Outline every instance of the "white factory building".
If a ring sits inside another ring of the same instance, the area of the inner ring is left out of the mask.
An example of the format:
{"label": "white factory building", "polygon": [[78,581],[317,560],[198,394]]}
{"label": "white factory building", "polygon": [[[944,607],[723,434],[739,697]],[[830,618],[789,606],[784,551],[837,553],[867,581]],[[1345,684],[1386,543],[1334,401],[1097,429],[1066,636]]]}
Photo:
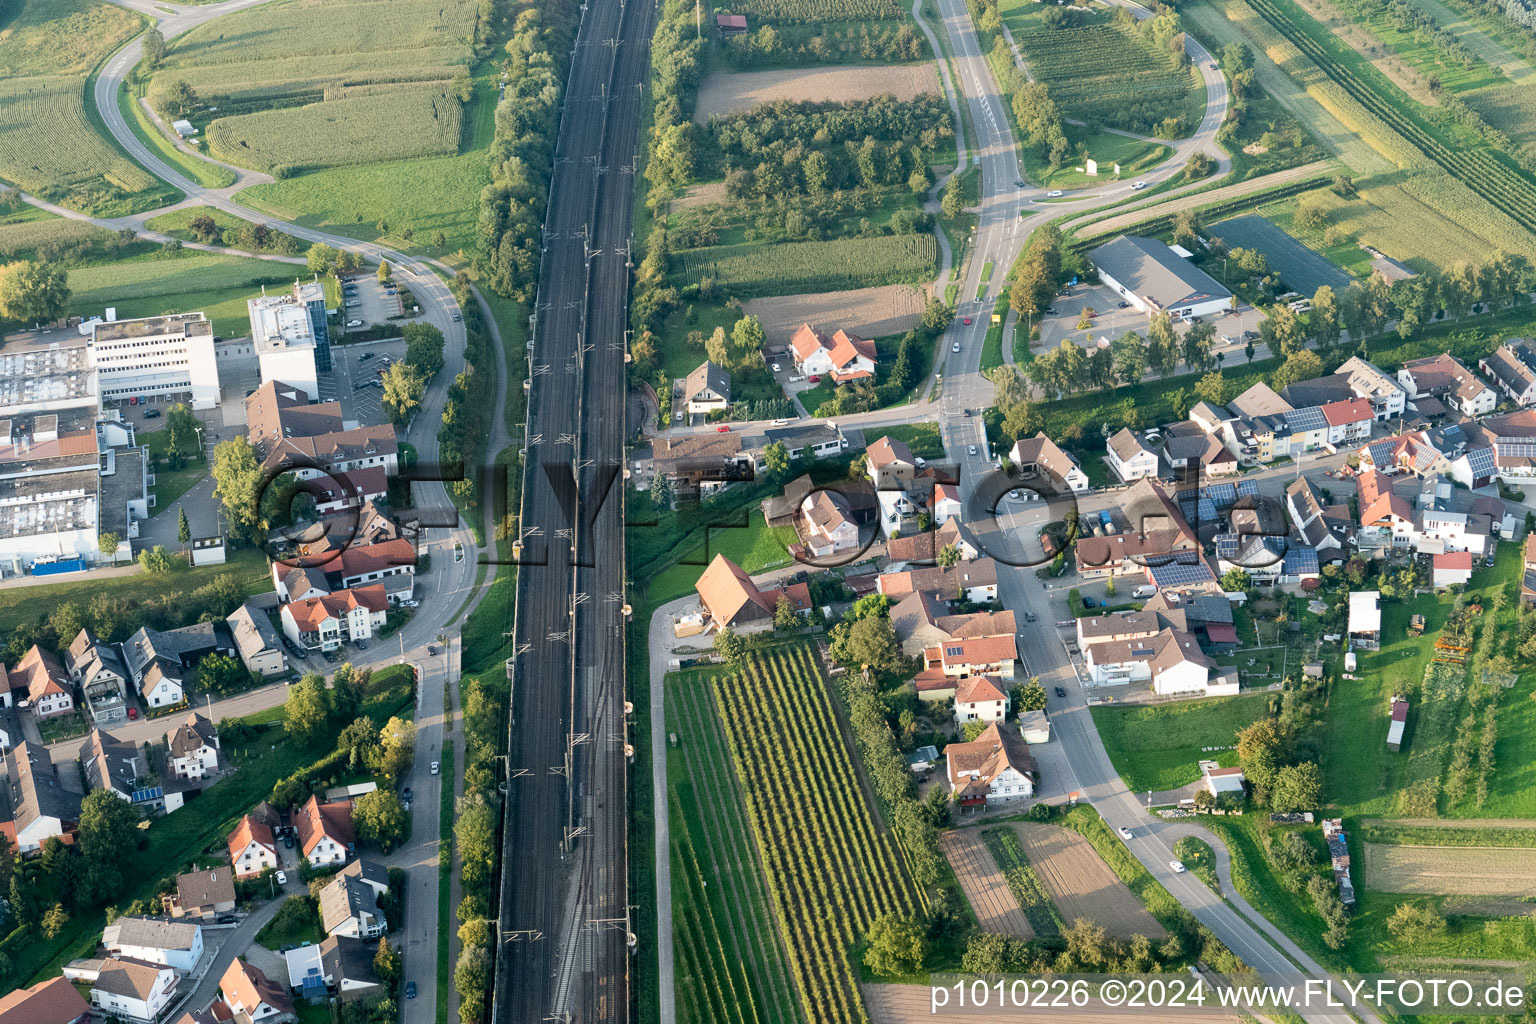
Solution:
{"label": "white factory building", "polygon": [[1156,239],[1137,236],[1122,235],[1090,251],[1087,255],[1098,269],[1101,280],[1139,311],[1150,314],[1166,312],[1177,318],[1214,315],[1231,308],[1232,293],[1220,283],[1190,262],[1184,253]]}
{"label": "white factory building", "polygon": [[99,376],[100,396],[105,401],[164,396],[185,400],[195,410],[213,409],[219,403],[220,387],[213,342],[212,324],[201,311],[127,320],[113,320],[110,308],[107,319],[82,325],[82,331],[90,327],[90,358]]}
{"label": "white factory building", "polygon": [[316,282],[296,282],[292,292],[261,296],[247,301],[254,349],[258,356],[262,384],[278,381],[304,391],[311,402],[319,399],[318,374],[330,370],[331,364],[323,287]]}

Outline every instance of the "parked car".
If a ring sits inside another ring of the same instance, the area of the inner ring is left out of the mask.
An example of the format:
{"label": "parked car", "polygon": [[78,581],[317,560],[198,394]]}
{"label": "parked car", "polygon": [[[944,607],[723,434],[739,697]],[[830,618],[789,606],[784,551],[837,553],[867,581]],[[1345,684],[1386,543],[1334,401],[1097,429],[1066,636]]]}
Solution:
{"label": "parked car", "polygon": [[1122,300],[1117,303],[1117,308],[1122,309],[1129,308],[1130,304],[1129,302]]}
{"label": "parked car", "polygon": [[776,373],[781,372],[781,365],[775,362],[771,364],[771,370]]}
{"label": "parked car", "polygon": [[1084,597],[1081,599],[1082,607],[1086,609],[1091,609],[1097,607],[1098,603],[1094,598],[1088,597]]}
{"label": "parked car", "polygon": [[1047,198],[1053,198],[1062,197],[1064,194],[1062,190],[1052,190],[1047,193]]}
{"label": "parked car", "polygon": [[345,326],[350,329],[353,328],[357,328],[363,326],[363,320],[355,318],[354,319],[347,321]]}
{"label": "parked car", "polygon": [[362,640],[358,640],[356,644],[359,650],[366,650],[367,646],[366,641]]}
{"label": "parked car", "polygon": [[276,880],[279,885],[287,885],[287,877],[286,872],[282,870],[278,870],[275,875]]}
{"label": "parked car", "polygon": [[1150,584],[1144,584],[1134,589],[1131,596],[1135,599],[1142,599],[1149,598],[1157,593],[1157,587]]}
{"label": "parked car", "polygon": [[1067,692],[1064,687],[1058,686],[1055,689],[1055,695],[1059,698],[1066,698]]}
{"label": "parked car", "polygon": [[406,983],[405,991],[406,999],[412,999],[416,998],[417,988],[415,981],[410,981]]}
{"label": "parked car", "polygon": [[1033,623],[1037,621],[1037,615],[1031,611],[1025,611],[1025,619],[1027,623]]}
{"label": "parked car", "polygon": [[717,433],[727,433],[731,432],[731,427],[728,425],[721,425],[716,428]]}
{"label": "parked car", "polygon": [[820,379],[819,375],[811,375],[806,378],[807,382],[814,385],[819,383]]}
{"label": "parked car", "polygon": [[432,761],[430,767],[430,773],[435,776],[440,774],[440,762],[436,761]]}
{"label": "parked car", "polygon": [[130,721],[136,720],[138,716],[138,709],[130,706],[127,710],[127,716]]}
{"label": "parked car", "polygon": [[1056,315],[1057,313],[1056,307],[1051,306],[1047,306],[1043,312],[1047,315]]}
{"label": "parked car", "polygon": [[402,799],[408,801],[412,798],[412,787],[406,785],[402,792]]}
{"label": "parked car", "polygon": [[361,353],[358,357],[360,361],[371,359],[376,354],[370,351]]}
{"label": "parked car", "polygon": [[1177,860],[1173,860],[1168,863],[1174,873],[1185,873],[1185,868],[1181,861]]}
{"label": "parked car", "polygon": [[159,418],[161,414],[160,410],[152,408],[147,410],[144,414],[144,419],[152,419]]}

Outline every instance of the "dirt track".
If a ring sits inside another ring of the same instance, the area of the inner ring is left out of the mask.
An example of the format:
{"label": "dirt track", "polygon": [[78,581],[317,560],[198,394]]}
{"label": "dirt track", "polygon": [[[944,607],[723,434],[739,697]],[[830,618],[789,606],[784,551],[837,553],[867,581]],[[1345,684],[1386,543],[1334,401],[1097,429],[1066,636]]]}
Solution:
{"label": "dirt track", "polygon": [[[1158,204],[1151,204],[1095,222],[1079,231],[1079,235],[1093,235],[1125,229],[1149,219],[1199,207],[1319,175],[1330,166],[1330,161],[1318,161],[1313,163],[1278,171],[1243,182],[1189,195]],[[1091,219],[1091,215],[1066,225],[1070,228],[1087,223]]]}
{"label": "dirt track", "polygon": [[1167,932],[1102,859],[1085,837],[1059,826],[1015,822],[1014,827],[1031,863],[1065,922],[1086,918],[1103,926],[1110,935],[1124,940],[1138,933],[1154,939],[1163,937]]}
{"label": "dirt track", "polygon": [[985,844],[978,829],[941,834],[941,846],[953,869],[983,932],[1002,934],[1028,940],[1036,936],[1011,891],[1005,878]]}
{"label": "dirt track", "polygon": [[841,328],[864,338],[872,339],[904,332],[917,325],[925,302],[923,291],[910,285],[891,285],[828,293],[816,293],[753,299],[743,305],[744,312],[759,317],[770,345],[786,344],[802,323],[810,323],[828,335]]}
{"label": "dirt track", "polygon": [[742,111],[773,100],[789,100],[802,102],[857,101],[892,93],[898,100],[909,100],[925,93],[941,93],[935,66],[931,63],[884,65],[775,70],[744,72],[713,72],[700,84],[694,120],[702,126],[712,115]]}
{"label": "dirt track", "polygon": [[1024,1022],[1065,1021],[1071,1024],[1124,1024],[1133,1019],[1140,1024],[1181,1024],[1195,1018],[1203,1024],[1238,1024],[1239,1018],[1236,1014],[1201,1013],[1197,1018],[1175,1012],[1159,1013],[1145,1010],[1107,1009],[1095,1013],[1089,1006],[1068,1014],[1052,1016],[1047,1010],[1027,1009],[1012,1013],[985,1012],[977,1013],[943,1012],[936,1016],[930,1012],[930,988],[925,985],[876,984],[861,986],[870,1020],[874,1024],[917,1024],[921,1021],[942,1021],[946,1024],[1020,1024]]}

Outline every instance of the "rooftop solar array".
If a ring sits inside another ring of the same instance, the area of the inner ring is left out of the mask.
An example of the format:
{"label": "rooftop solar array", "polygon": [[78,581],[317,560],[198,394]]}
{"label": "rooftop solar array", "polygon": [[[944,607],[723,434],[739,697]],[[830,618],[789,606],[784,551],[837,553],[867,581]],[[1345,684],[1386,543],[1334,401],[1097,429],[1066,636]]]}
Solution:
{"label": "rooftop solar array", "polygon": [[1327,429],[1327,421],[1320,408],[1315,406],[1309,406],[1294,410],[1286,415],[1286,423],[1293,432],[1318,430]]}
{"label": "rooftop solar array", "polygon": [[1150,566],[1148,570],[1152,577],[1153,583],[1161,588],[1186,586],[1214,581],[1214,576],[1205,562],[1201,561],[1183,565],[1175,562],[1160,566]]}
{"label": "rooftop solar array", "polygon": [[1284,562],[1284,574],[1289,575],[1317,574],[1319,570],[1319,562],[1316,549],[1311,547],[1293,547],[1286,551]]}
{"label": "rooftop solar array", "polygon": [[1476,477],[1492,476],[1496,472],[1493,448],[1481,447],[1467,451],[1466,456],[1472,475]]}

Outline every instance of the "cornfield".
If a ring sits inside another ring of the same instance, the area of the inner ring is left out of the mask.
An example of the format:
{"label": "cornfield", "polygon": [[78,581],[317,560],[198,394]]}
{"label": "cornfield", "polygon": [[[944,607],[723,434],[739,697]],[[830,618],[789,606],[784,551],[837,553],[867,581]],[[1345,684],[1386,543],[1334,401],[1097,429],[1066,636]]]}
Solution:
{"label": "cornfield", "polygon": [[758,19],[787,24],[856,21],[900,20],[908,17],[908,10],[894,0],[744,0],[730,8],[733,12],[748,15],[750,29],[756,28],[751,21]]}
{"label": "cornfield", "polygon": [[0,80],[0,177],[31,193],[48,198],[66,199],[73,193],[99,190],[120,193],[138,193],[158,186],[157,180],[117,152],[88,123],[84,109],[85,78],[61,75]]}
{"label": "cornfield", "polygon": [[868,1021],[847,952],[879,914],[912,914],[919,899],[891,834],[879,832],[846,744],[829,706],[832,698],[811,656],[802,648],[752,658],[738,676],[715,679],[715,692],[796,984],[807,1019],[828,1024]]}
{"label": "cornfield", "polygon": [[920,282],[933,275],[937,257],[937,243],[932,235],[907,234],[793,243],[732,245],[685,251],[675,257],[683,283],[695,283],[708,276],[724,291],[743,297],[846,290],[881,285]]}
{"label": "cornfield", "polygon": [[53,245],[68,245],[78,242],[111,238],[111,232],[82,221],[58,218],[59,219],[30,220],[11,224],[0,225],[0,262],[29,257],[36,253],[39,247]]}
{"label": "cornfield", "polygon": [[363,91],[296,108],[277,109],[217,119],[209,125],[207,140],[210,153],[226,161],[267,170],[281,177],[302,169],[345,165],[456,153],[460,142],[462,105],[439,85],[370,87]]}

